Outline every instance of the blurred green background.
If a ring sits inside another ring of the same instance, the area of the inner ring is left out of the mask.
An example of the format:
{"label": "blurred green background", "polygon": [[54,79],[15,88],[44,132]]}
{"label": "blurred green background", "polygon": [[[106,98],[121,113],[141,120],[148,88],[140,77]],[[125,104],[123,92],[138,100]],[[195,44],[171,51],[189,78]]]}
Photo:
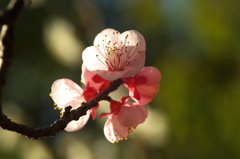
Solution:
{"label": "blurred green background", "polygon": [[[33,4],[23,10],[18,20],[16,34],[16,53],[4,91],[4,112],[15,121],[37,127],[47,126],[59,117],[59,111],[53,109],[53,102],[49,95],[51,86],[54,80],[65,77],[79,83],[81,71],[81,53],[85,47],[92,45],[93,40],[97,33],[106,28],[113,28],[121,32],[132,29],[136,30],[143,34],[147,43],[147,53],[146,66],[156,66],[162,73],[161,89],[158,94],[150,104],[146,105],[149,111],[149,116],[146,122],[140,125],[129,136],[128,140],[113,144],[107,141],[103,133],[103,126],[106,118],[92,120],[80,131],[69,133],[64,131],[51,138],[47,138],[36,140],[31,140],[12,132],[0,130],[0,159],[7,159],[211,159],[240,159],[240,110],[239,106],[240,100],[240,14],[239,9],[240,1],[233,0],[97,0],[32,0]],[[7,4],[8,0],[0,0],[0,6],[3,10]],[[126,90],[113,94],[117,98],[125,94]],[[98,115],[108,107],[104,104],[98,111]]]}

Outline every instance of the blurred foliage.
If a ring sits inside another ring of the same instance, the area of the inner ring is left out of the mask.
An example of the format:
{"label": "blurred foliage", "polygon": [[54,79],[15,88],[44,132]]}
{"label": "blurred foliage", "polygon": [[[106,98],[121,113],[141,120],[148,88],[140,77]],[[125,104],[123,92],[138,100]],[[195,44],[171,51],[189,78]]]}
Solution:
{"label": "blurred foliage", "polygon": [[[106,119],[91,120],[82,130],[73,133],[61,132],[54,137],[37,140],[30,140],[11,132],[0,130],[0,159],[17,159],[39,158],[52,159],[94,159],[135,159],[201,159],[205,158],[232,159],[240,159],[240,129],[239,124],[240,118],[239,99],[240,89],[240,16],[239,11],[240,1],[232,0],[227,1],[219,0],[131,0],[32,0],[32,5],[24,9],[18,21],[16,37],[17,42],[16,53],[5,90],[4,101],[4,112],[16,121],[34,126],[43,126],[51,124],[59,116],[59,112],[53,109],[53,103],[48,94],[54,80],[65,77],[79,82],[81,71],[81,52],[87,46],[91,45],[96,34],[105,28],[113,28],[122,32],[126,30],[135,29],[143,34],[147,42],[147,58],[146,65],[156,66],[162,73],[161,89],[153,101],[148,105],[149,111],[149,117],[146,123],[139,126],[130,136],[128,141],[122,141],[116,144],[109,143],[105,138],[103,132],[103,125]],[[4,8],[9,1],[4,0],[0,2],[0,8]]]}

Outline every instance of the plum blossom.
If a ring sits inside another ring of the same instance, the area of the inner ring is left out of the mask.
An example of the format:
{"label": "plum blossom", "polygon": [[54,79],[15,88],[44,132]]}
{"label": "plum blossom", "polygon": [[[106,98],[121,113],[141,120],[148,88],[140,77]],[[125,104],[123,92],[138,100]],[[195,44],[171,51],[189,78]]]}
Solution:
{"label": "plum blossom", "polygon": [[108,118],[104,126],[104,133],[106,137],[109,141],[113,143],[118,141],[121,140],[127,139],[128,134],[140,124],[144,122],[148,115],[146,108],[142,105],[137,103],[127,103],[126,100],[130,97],[122,97],[121,101],[120,102],[112,100],[110,102],[110,106],[111,112],[109,113],[102,113],[99,117],[105,116],[109,117]]}
{"label": "plum blossom", "polygon": [[129,89],[129,93],[130,97],[140,104],[146,104],[150,102],[157,93],[159,89],[159,83],[161,79],[161,75],[158,69],[154,67],[152,67],[148,66],[150,67],[145,67],[136,75],[132,77],[123,79],[123,80],[125,83],[124,85]]}
{"label": "plum blossom", "polygon": [[[53,84],[51,90],[51,96],[57,107],[61,109],[63,114],[66,107],[70,106],[74,109],[76,109],[82,105],[82,102],[87,102],[91,100],[95,102],[99,102],[99,100],[107,100],[110,104],[110,112],[106,113],[101,113],[99,117],[107,116],[107,120],[104,126],[104,133],[106,138],[112,143],[114,143],[128,138],[128,134],[132,132],[138,125],[144,122],[148,116],[148,112],[144,105],[150,102],[157,93],[160,87],[159,83],[161,79],[161,75],[158,69],[154,67],[144,67],[146,46],[144,37],[138,32],[134,30],[125,31],[121,35],[117,30],[111,29],[105,29],[96,36],[93,43],[93,46],[87,47],[82,54],[83,61],[82,68],[81,81],[85,86],[82,88],[72,80],[64,78],[56,80]],[[110,82],[119,78],[122,80],[125,86],[129,91],[129,95],[123,97],[118,101],[113,100],[109,95],[108,91],[104,92],[104,90],[110,83]],[[75,131],[81,129],[87,122],[91,114],[94,120],[96,116],[95,110],[101,105],[97,105],[97,106],[88,110],[85,115],[80,117],[77,121],[70,121],[65,129],[67,131]],[[129,97],[135,101],[133,102],[128,102]],[[102,92],[102,95],[97,93]],[[97,97],[93,99],[96,95]]]}
{"label": "plum blossom", "polygon": [[[64,108],[68,106],[72,106],[72,109],[74,109],[78,108],[81,104],[81,103],[86,101],[84,97],[84,92],[82,88],[70,79],[63,78],[57,80],[52,84],[51,91],[50,95],[57,106],[59,108],[64,112]],[[86,112],[88,113],[87,114],[81,117],[76,121],[71,121],[67,126],[65,129],[67,131],[75,131],[81,129],[87,122],[89,118],[90,114],[90,110]]]}
{"label": "plum blossom", "polygon": [[134,75],[138,73],[143,67],[145,62],[145,55],[146,45],[144,37],[138,32],[134,30],[125,31],[121,35],[117,30],[111,29],[105,29],[96,36],[94,40],[93,46],[88,47],[83,51],[82,56],[84,64],[89,71],[96,73],[103,78],[109,81],[115,80],[119,78],[129,77]]}

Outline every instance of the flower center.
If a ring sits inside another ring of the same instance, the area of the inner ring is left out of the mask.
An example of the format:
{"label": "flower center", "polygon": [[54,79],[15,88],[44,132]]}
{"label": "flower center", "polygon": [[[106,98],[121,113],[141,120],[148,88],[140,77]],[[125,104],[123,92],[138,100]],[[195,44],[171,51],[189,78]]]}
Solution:
{"label": "flower center", "polygon": [[[97,54],[96,56],[100,62],[107,66],[109,71],[123,71],[125,66],[126,66],[130,63],[134,56],[142,52],[140,51],[136,51],[136,49],[138,45],[138,43],[132,46],[129,46],[130,41],[129,43],[128,39],[129,35],[126,35],[124,39],[124,40],[119,39],[118,36],[119,32],[113,32],[111,36],[113,36],[114,41],[108,41],[106,40],[107,36],[106,34],[105,37],[102,41],[102,44],[101,44],[103,51],[104,61],[99,58]],[[97,46],[100,47],[100,45]]]}

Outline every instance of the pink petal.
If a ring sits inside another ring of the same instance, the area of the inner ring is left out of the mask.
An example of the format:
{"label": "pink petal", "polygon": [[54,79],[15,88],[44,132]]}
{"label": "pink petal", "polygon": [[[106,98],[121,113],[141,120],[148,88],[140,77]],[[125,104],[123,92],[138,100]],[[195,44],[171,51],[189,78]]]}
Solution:
{"label": "pink petal", "polygon": [[140,104],[146,104],[150,102],[157,93],[159,89],[159,83],[161,79],[161,75],[158,69],[154,67],[144,67],[138,74],[130,78],[127,78],[123,79],[125,83],[125,85],[129,90],[129,94],[134,100]]}
{"label": "pink petal", "polygon": [[126,136],[127,138],[128,132],[128,127],[125,127],[120,124],[116,116],[114,115],[109,115],[107,120],[104,126],[104,132],[105,136],[108,140],[109,141],[113,143],[116,141],[123,140]]}
{"label": "pink petal", "polygon": [[121,109],[119,114],[118,115],[118,119],[121,125],[124,126],[129,127],[129,128],[137,126],[139,124],[144,122],[147,117],[147,113],[148,114],[146,109],[143,105],[136,103],[126,103]]}
{"label": "pink petal", "polygon": [[[145,85],[137,86],[136,88],[139,94],[140,98],[139,100],[139,98],[135,100],[140,104],[147,104],[152,101],[153,98],[157,93],[159,89],[159,85],[158,84],[156,85],[149,85],[151,86]],[[135,98],[134,95],[133,98]]]}
{"label": "pink petal", "polygon": [[83,116],[80,117],[79,120],[75,121],[74,120],[68,123],[67,127],[64,129],[69,132],[74,131],[76,131],[80,129],[84,126],[85,126],[85,125],[87,122],[90,116],[89,110],[88,112],[87,110],[87,114]]}
{"label": "pink petal", "polygon": [[79,85],[78,85],[74,82],[72,80],[63,78],[64,79],[59,79],[54,82],[51,88],[51,96],[53,100],[58,106],[58,107],[62,107],[62,108],[70,105],[74,108],[80,105],[84,100],[83,96],[82,95],[83,91]]}
{"label": "pink petal", "polygon": [[86,86],[87,82],[89,82],[96,74],[96,73],[89,71],[84,64],[83,62],[82,67],[81,82],[85,84]]}
{"label": "pink petal", "polygon": [[82,64],[82,69],[81,80],[84,84],[94,88],[98,91],[100,91],[103,86],[104,85],[106,84],[104,83],[108,83],[110,82],[106,80],[101,77],[97,74],[88,70],[85,66],[86,65]]}
{"label": "pink petal", "polygon": [[150,67],[150,66],[148,67],[144,67],[137,75],[137,77],[143,76],[147,78],[147,82],[144,84],[149,85],[154,85],[159,84],[159,83],[161,79],[161,75],[159,70],[155,67]]}

